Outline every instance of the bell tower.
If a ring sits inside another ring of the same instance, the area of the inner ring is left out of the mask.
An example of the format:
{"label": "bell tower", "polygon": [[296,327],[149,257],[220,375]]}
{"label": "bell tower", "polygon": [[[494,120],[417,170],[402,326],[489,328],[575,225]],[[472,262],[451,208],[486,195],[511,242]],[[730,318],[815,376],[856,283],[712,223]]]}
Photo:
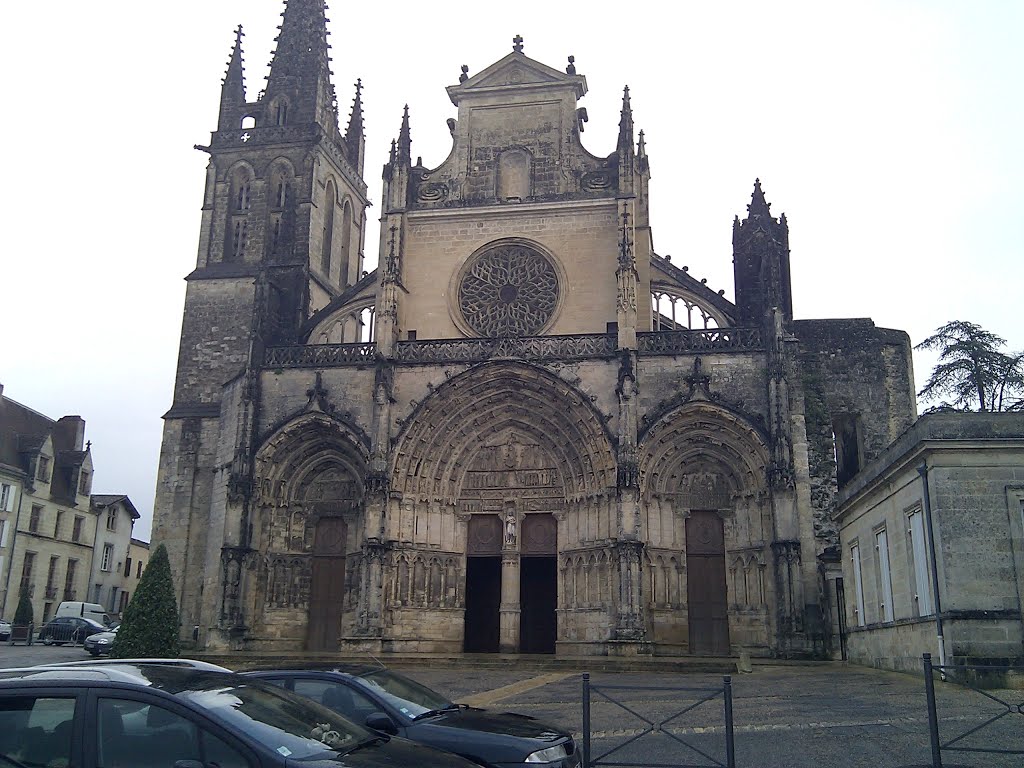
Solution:
{"label": "bell tower", "polygon": [[[342,134],[331,77],[325,0],[286,0],[266,87],[253,101],[246,95],[242,29],[239,25],[222,87],[217,125],[209,144],[195,147],[209,154],[196,268],[188,277],[173,403],[166,418],[155,509],[155,533],[167,546],[175,574],[182,582],[179,595],[185,626],[199,621],[204,563],[195,562],[196,553],[206,550],[200,541],[189,541],[224,513],[213,508],[225,501],[218,489],[218,450],[232,460],[231,476],[244,476],[252,438],[247,429],[221,435],[218,423],[251,423],[245,411],[258,401],[258,370],[264,346],[299,343],[299,329],[309,316],[357,281],[362,273],[367,189],[363,179],[364,147],[361,84],[357,81],[346,131]],[[225,518],[224,542],[244,547],[247,533]]]}

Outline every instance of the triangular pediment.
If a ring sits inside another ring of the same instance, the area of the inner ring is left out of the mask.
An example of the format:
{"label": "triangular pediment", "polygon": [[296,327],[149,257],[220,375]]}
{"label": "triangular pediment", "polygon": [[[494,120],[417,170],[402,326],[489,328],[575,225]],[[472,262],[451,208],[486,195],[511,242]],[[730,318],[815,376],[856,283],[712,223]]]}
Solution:
{"label": "triangular pediment", "polygon": [[456,86],[449,86],[447,90],[453,102],[457,105],[460,98],[470,95],[489,93],[499,90],[559,86],[575,89],[577,98],[583,97],[587,90],[585,76],[562,72],[514,51]]}

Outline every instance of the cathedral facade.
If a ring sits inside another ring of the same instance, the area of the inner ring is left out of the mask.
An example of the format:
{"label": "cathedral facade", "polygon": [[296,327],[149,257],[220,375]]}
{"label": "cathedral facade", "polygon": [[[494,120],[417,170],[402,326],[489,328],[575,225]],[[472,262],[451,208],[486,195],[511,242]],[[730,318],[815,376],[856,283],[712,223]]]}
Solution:
{"label": "cathedral facade", "polygon": [[367,198],[359,85],[345,131],[341,131],[330,78],[323,0],[288,0],[266,89],[255,103],[245,100],[240,31],[224,83],[218,125],[210,144],[197,268],[189,275],[173,405],[165,416],[153,540],[168,547],[186,636],[196,626],[201,647],[264,650],[628,654],[807,655],[827,649],[832,603],[823,573],[836,536],[830,520],[836,489],[914,421],[915,398],[908,337],[865,320],[794,320],[786,218],[773,216],[758,182],[744,218],[734,223],[734,303],[653,251],[648,209],[650,162],[625,90],[615,151],[598,158],[580,143],[586,77],[529,59],[518,37],[508,55],[446,90],[456,109],[450,155],[435,169],[413,160],[408,110],[384,170],[378,269],[363,272]]}

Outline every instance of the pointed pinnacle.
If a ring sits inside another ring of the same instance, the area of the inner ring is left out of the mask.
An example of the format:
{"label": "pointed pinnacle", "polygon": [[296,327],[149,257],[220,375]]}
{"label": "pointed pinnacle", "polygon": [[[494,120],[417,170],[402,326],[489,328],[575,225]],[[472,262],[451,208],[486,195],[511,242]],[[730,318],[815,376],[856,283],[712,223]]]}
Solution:
{"label": "pointed pinnacle", "polygon": [[240,23],[236,30],[236,36],[224,78],[222,82],[223,86],[222,97],[243,102],[245,101],[244,90],[244,63],[242,47],[243,28]]}
{"label": "pointed pinnacle", "polygon": [[770,216],[770,204],[768,204],[762,190],[759,178],[756,178],[751,202],[747,207],[748,213],[748,217],[763,215]]}

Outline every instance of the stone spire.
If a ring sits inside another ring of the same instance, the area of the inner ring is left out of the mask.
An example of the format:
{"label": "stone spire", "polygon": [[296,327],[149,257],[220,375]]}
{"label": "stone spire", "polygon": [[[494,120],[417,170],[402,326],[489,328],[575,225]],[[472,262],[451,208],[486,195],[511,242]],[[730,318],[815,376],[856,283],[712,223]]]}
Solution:
{"label": "stone spire", "polygon": [[232,52],[222,84],[219,127],[225,129],[238,127],[230,124],[234,115],[238,108],[246,103],[244,79],[244,63],[242,47],[242,38],[244,34],[241,24],[236,31],[236,37]]}
{"label": "stone spire", "polygon": [[772,216],[760,183],[757,178],[745,219],[741,221],[738,216],[734,219],[733,237],[735,294],[739,321],[744,324],[759,325],[767,321],[773,310],[778,309],[784,322],[792,320],[792,294],[790,272],[790,255],[788,241],[788,224],[784,215],[777,220]]}
{"label": "stone spire", "polygon": [[402,122],[399,135],[397,142],[397,162],[404,164],[411,164],[411,136],[408,103],[404,107]]}
{"label": "stone spire", "polygon": [[626,151],[632,156],[634,140],[633,134],[634,130],[634,126],[628,85],[624,87],[622,107],[620,114],[619,132],[617,148],[620,153]]}
{"label": "stone spire", "polygon": [[286,0],[280,32],[276,39],[277,46],[273,56],[264,99],[273,105],[276,100],[283,99],[288,103],[288,124],[316,122],[332,135],[338,135],[337,114],[333,87],[330,81],[330,64],[325,0]]}
{"label": "stone spire", "polygon": [[344,139],[348,160],[361,176],[364,163],[365,143],[363,115],[361,96],[362,84],[360,78],[355,85],[355,94],[348,125]]}

